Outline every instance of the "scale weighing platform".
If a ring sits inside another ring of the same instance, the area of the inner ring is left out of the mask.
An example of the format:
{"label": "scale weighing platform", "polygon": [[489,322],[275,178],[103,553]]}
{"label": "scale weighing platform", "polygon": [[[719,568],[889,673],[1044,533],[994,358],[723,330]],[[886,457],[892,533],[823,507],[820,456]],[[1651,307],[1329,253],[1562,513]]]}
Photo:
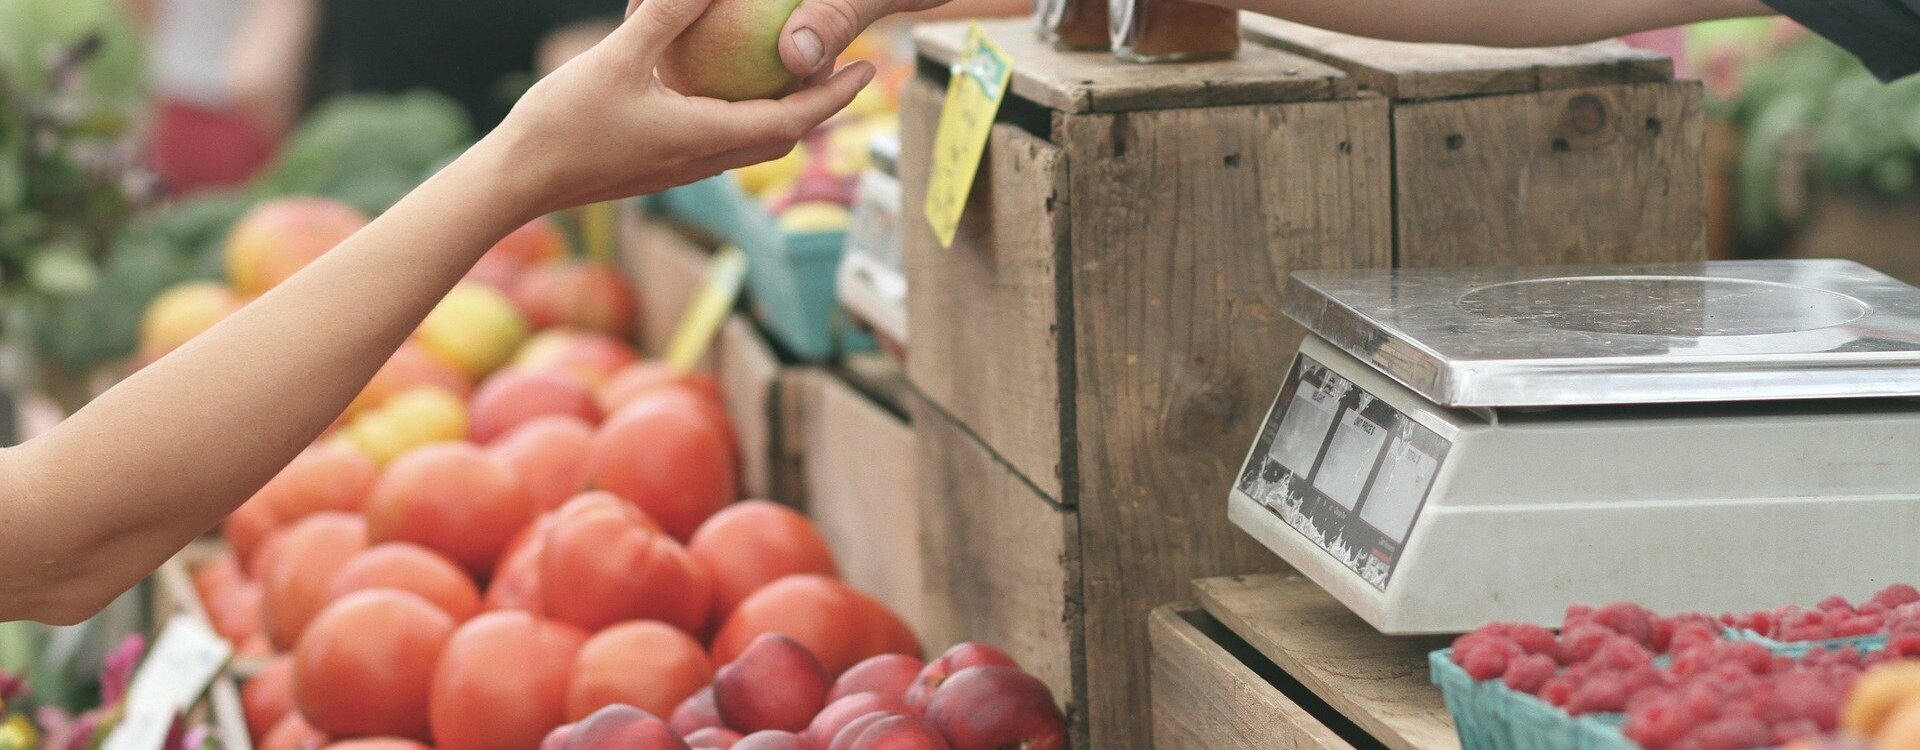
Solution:
{"label": "scale weighing platform", "polygon": [[1234,484],[1229,518],[1385,634],[1464,632],[1493,619],[1557,624],[1568,604],[1632,600],[1660,611],[1748,611],[1841,594],[1857,600],[1892,582],[1920,580],[1920,381],[1920,290],[1846,260],[1788,260],[1601,267],[1300,272],[1288,279],[1285,311],[1310,331]]}

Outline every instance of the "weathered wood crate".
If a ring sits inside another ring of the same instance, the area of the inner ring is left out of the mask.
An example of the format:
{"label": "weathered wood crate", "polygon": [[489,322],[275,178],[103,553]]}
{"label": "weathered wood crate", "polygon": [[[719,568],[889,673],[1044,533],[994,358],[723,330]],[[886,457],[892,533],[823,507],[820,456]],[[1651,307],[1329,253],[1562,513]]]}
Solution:
{"label": "weathered wood crate", "polygon": [[936,641],[982,638],[1002,642],[1050,682],[1069,707],[1078,747],[1123,750],[1149,744],[1148,618],[1154,607],[1183,596],[1192,578],[1277,568],[1278,560],[1228,523],[1223,509],[1227,489],[1302,333],[1281,314],[1282,281],[1294,269],[1699,258],[1703,221],[1698,88],[1661,80],[1668,68],[1637,53],[1596,48],[1503,53],[1428,48],[1422,67],[1368,69],[1340,55],[1249,44],[1236,61],[1153,67],[1123,65],[1102,54],[1058,53],[1036,42],[1025,22],[984,25],[1015,62],[1011,93],[997,120],[953,248],[940,248],[920,212],[948,66],[964,40],[965,26],[933,24],[917,32],[922,74],[905,91],[902,130],[903,222],[914,346],[909,362],[929,611]]}
{"label": "weathered wood crate", "polygon": [[1382,747],[1397,750],[1444,750],[1461,747],[1439,690],[1428,678],[1427,653],[1446,644],[1446,638],[1382,636],[1311,582],[1294,574],[1206,578],[1192,583],[1199,605],[1177,604],[1157,609],[1151,620],[1154,747],[1158,750],[1265,750],[1269,748],[1323,748]]}

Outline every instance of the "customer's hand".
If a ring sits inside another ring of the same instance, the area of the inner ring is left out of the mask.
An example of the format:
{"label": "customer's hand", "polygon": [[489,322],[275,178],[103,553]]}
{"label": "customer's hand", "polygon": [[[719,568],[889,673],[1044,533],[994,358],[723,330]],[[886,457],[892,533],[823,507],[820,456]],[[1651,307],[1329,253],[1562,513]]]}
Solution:
{"label": "customer's hand", "polygon": [[949,0],[803,0],[784,26],[779,43],[779,53],[789,70],[800,76],[812,76],[825,71],[863,30],[880,19],[893,14],[928,10],[945,4]]}
{"label": "customer's hand", "polygon": [[653,71],[665,47],[705,11],[711,0],[645,0],[609,37],[540,80],[525,94],[504,122],[475,148],[487,150],[512,183],[502,188],[522,191],[529,217],[579,205],[650,193],[784,155],[808,132],[847,105],[875,74],[872,65],[858,62],[785,98],[734,103],[681,95],[663,85]]}

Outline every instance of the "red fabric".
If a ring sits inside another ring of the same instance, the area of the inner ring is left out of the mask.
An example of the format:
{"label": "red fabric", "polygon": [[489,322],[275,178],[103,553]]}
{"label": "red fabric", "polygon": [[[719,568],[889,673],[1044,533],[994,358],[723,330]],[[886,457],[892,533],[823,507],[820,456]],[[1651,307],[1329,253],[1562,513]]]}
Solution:
{"label": "red fabric", "polygon": [[276,140],[266,132],[233,113],[211,110],[197,105],[173,101],[157,103],[151,160],[161,179],[174,194],[186,194],[202,190],[235,185],[248,179],[271,158],[277,146]]}

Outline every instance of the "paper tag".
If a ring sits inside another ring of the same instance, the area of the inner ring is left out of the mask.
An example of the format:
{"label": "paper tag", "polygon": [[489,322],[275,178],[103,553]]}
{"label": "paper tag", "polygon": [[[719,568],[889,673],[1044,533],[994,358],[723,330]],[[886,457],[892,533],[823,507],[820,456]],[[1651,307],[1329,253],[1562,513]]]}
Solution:
{"label": "paper tag", "polygon": [[977,23],[969,28],[965,49],[953,65],[949,86],[935,138],[925,211],[929,223],[943,247],[951,247],[960,218],[970,193],[995,116],[1006,94],[1013,66],[1006,53],[986,37]]}
{"label": "paper tag", "polygon": [[728,246],[716,253],[713,266],[702,289],[685,312],[666,350],[665,360],[676,373],[692,372],[708,348],[721,325],[734,308],[747,270],[747,259],[741,250]]}
{"label": "paper tag", "polygon": [[162,750],[170,727],[176,715],[192,705],[220,672],[232,655],[233,647],[204,623],[193,617],[176,616],[168,624],[135,674],[125,700],[123,718],[108,738],[102,750]]}

